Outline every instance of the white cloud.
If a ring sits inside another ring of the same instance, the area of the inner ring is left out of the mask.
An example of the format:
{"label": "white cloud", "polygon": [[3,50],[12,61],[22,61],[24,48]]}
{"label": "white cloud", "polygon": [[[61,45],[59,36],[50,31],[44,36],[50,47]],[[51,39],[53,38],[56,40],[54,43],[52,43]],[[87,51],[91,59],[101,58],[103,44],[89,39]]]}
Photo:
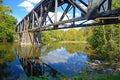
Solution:
{"label": "white cloud", "polygon": [[42,0],[26,0],[32,3],[38,3]]}
{"label": "white cloud", "polygon": [[[54,14],[56,13],[50,12],[48,14],[51,18],[53,22],[55,18],[53,17],[55,17]],[[63,13],[58,11],[57,14],[57,21],[60,19]],[[63,20],[68,20],[68,19],[67,16],[69,17],[70,18],[71,18],[69,13],[66,14],[68,15],[63,18]]]}
{"label": "white cloud", "polygon": [[18,6],[23,7],[29,12],[34,8],[32,7],[34,7],[32,3],[28,1],[23,1],[23,2],[18,5]]}
{"label": "white cloud", "polygon": [[17,6],[22,7],[26,9],[28,11],[26,12],[30,12],[34,7],[34,4],[36,4],[40,2],[42,0],[26,0],[24,1]]}

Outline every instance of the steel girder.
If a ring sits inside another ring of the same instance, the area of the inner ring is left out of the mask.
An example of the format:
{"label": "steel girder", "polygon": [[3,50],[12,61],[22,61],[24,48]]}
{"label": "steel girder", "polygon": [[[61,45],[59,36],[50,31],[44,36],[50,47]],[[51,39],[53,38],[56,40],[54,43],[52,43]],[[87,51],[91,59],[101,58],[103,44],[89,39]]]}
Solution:
{"label": "steel girder", "polygon": [[[94,0],[42,0],[42,1],[38,3],[38,5],[34,7],[30,13],[23,18],[23,20],[18,23],[16,28],[16,32],[19,33],[25,32],[28,31],[35,31],[46,30],[50,30],[68,28],[80,27],[96,25],[113,24],[112,20],[116,21],[113,23],[119,23],[119,20],[117,16],[119,16],[120,12],[120,8],[113,10],[111,10],[112,2],[112,0],[95,0],[98,2],[94,2]],[[95,19],[99,19],[98,22],[94,23],[91,21],[87,23],[87,21],[92,20],[97,20]]]}

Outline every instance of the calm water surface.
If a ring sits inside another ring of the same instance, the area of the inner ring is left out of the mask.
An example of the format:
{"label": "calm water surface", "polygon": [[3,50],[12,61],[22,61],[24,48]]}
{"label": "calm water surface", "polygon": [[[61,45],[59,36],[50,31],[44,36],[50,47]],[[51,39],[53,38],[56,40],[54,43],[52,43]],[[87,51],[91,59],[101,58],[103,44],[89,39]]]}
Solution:
{"label": "calm water surface", "polygon": [[85,44],[67,43],[54,43],[43,46],[41,48],[37,46],[21,46],[17,44],[9,43],[3,43],[5,44],[0,44],[0,80],[2,79],[11,80],[15,80],[19,78],[24,79],[24,80],[31,76],[39,77],[40,76],[49,76],[53,78],[56,77],[63,77],[68,76],[66,77],[78,76],[80,75],[80,71],[84,69],[86,67],[85,62],[88,61],[88,58],[86,54],[85,47],[86,46]]}

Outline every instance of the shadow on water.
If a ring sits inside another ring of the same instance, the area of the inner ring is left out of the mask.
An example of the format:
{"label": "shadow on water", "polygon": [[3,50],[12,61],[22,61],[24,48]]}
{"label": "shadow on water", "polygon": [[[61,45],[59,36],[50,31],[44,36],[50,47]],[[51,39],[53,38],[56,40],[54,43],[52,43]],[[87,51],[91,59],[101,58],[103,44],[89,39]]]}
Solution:
{"label": "shadow on water", "polygon": [[[80,75],[79,71],[82,69],[84,69],[86,67],[85,63],[88,59],[86,54],[85,53],[85,44],[67,44],[60,43],[56,43],[52,44],[46,45],[40,48],[36,46],[26,46],[14,45],[10,45],[10,46],[3,44],[6,46],[3,49],[8,52],[10,53],[8,54],[12,56],[11,57],[7,57],[6,59],[6,55],[5,56],[6,60],[7,59],[10,58],[12,59],[9,61],[4,60],[4,57],[3,57],[0,59],[4,62],[0,61],[0,67],[1,65],[6,66],[1,68],[0,68],[1,73],[0,74],[2,77],[0,77],[0,78],[11,79],[16,79],[20,77],[23,79],[26,79],[31,76],[39,77],[40,76],[48,76],[53,78],[56,77],[61,77],[66,76],[70,77]],[[6,75],[6,71],[7,73],[8,71],[7,76],[3,76]],[[0,48],[0,52],[2,49],[3,48]],[[3,53],[7,54],[8,55],[6,52]],[[9,47],[10,51],[8,49]],[[1,58],[1,53],[0,56]],[[3,73],[4,75],[1,74]]]}

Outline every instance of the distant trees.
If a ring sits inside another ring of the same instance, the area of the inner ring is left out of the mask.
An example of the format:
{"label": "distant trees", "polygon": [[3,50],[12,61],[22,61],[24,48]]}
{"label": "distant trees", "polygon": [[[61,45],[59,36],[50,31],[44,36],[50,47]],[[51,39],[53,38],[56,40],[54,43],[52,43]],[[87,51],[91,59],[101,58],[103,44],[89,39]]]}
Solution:
{"label": "distant trees", "polygon": [[77,29],[79,30],[75,29],[63,30],[59,30],[47,31],[43,31],[42,34],[42,39],[43,43],[47,43],[53,41],[86,41],[87,37],[88,37],[93,34],[92,33],[90,30],[85,30],[87,29],[91,29],[89,28],[84,29],[86,28],[80,28],[82,29]]}
{"label": "distant trees", "polygon": [[1,3],[3,3],[3,0],[0,0],[0,42],[9,41],[13,41],[13,36],[15,28],[16,23],[17,21],[14,17],[9,14],[12,13],[12,11],[9,7],[5,6]]}

